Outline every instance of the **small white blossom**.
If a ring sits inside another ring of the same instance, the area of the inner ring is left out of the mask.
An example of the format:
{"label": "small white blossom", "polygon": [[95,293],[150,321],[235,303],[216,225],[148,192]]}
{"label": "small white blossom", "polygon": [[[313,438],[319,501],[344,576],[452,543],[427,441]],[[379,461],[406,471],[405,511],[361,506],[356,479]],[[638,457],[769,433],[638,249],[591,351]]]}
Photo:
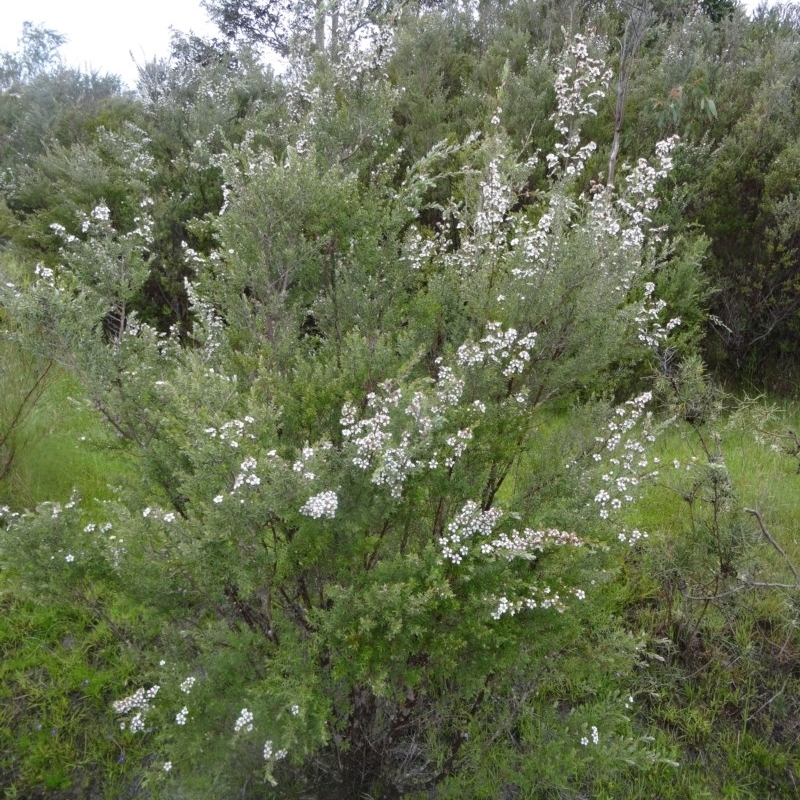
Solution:
{"label": "small white blossom", "polygon": [[243,708],[241,711],[239,716],[235,723],[234,728],[235,732],[237,733],[243,730],[249,732],[253,730],[253,714],[247,708]]}
{"label": "small white blossom", "polygon": [[326,491],[312,497],[299,509],[299,513],[315,519],[325,518],[330,519],[334,519],[338,504],[338,498],[335,492],[331,491]]}

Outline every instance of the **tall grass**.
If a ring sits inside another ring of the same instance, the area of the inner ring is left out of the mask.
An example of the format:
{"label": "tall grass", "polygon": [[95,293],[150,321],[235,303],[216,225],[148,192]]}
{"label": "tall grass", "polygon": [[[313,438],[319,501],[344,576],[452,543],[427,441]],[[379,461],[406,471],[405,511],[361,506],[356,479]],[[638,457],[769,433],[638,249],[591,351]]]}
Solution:
{"label": "tall grass", "polygon": [[[628,513],[628,522],[650,532],[649,543],[629,559],[627,601],[621,609],[632,625],[649,632],[654,643],[653,656],[644,661],[637,693],[644,700],[639,717],[645,727],[657,731],[657,742],[675,753],[682,767],[667,778],[662,767],[612,788],[608,797],[728,798],[800,797],[800,638],[797,627],[800,594],[789,562],[800,569],[800,479],[792,432],[800,420],[796,406],[788,404],[770,409],[763,403],[751,403],[717,422],[716,430],[671,429],[656,445],[661,461],[661,474]],[[700,582],[691,569],[709,555],[709,539],[713,538],[714,510],[708,502],[689,503],[693,473],[699,477],[709,460],[698,443],[697,433],[709,440],[716,435],[712,465],[726,465],[732,494],[725,501],[723,525],[742,525],[747,546],[739,551],[734,564],[737,574],[728,574],[724,589],[704,600],[691,599]],[[728,593],[744,580],[785,586],[765,586]],[[762,532],[758,520],[745,509],[758,510],[769,537]]]}
{"label": "tall grass", "polygon": [[126,477],[125,461],[111,434],[101,426],[97,417],[85,403],[81,386],[66,372],[24,352],[15,343],[0,340],[0,483],[0,504],[20,508],[30,508],[43,501],[66,501],[74,489],[87,500],[108,498],[110,485],[117,484]]}

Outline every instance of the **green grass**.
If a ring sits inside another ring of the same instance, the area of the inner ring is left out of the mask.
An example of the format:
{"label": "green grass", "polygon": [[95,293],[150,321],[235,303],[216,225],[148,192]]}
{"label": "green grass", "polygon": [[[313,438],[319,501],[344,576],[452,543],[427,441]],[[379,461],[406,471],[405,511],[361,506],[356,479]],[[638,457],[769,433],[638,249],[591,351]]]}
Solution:
{"label": "green grass", "polygon": [[20,422],[12,429],[12,422],[43,365],[22,353],[12,344],[0,342],[0,376],[6,393],[0,401],[0,436],[9,432],[7,446],[0,451],[4,464],[13,449],[10,467],[0,483],[0,504],[20,508],[30,508],[43,501],[67,501],[74,489],[87,501],[110,496],[109,486],[119,484],[127,475],[125,460],[112,435],[102,427],[96,413],[86,406],[82,389],[70,375],[55,367],[51,367],[44,382],[44,390],[35,402],[25,409]]}
{"label": "green grass", "polygon": [[[699,571],[692,568],[709,558],[708,540],[714,542],[711,507],[706,503],[691,505],[683,496],[691,486],[692,474],[701,475],[707,460],[691,431],[675,429],[667,433],[655,447],[662,463],[658,482],[646,488],[639,503],[628,511],[626,521],[650,532],[649,544],[629,556],[627,604],[623,610],[631,623],[663,641],[657,658],[649,659],[641,674],[637,693],[645,700],[639,720],[644,728],[657,731],[656,744],[678,753],[681,768],[667,777],[659,767],[609,791],[608,797],[731,798],[800,797],[800,644],[796,624],[800,590],[779,588],[746,590],[702,602],[684,597],[697,589]],[[724,526],[742,525],[747,543],[735,560],[736,570],[766,583],[794,583],[785,559],[762,534],[756,520],[740,509],[759,509],[770,535],[780,544],[789,560],[800,568],[800,480],[795,459],[770,446],[783,441],[777,436],[758,437],[755,421],[732,418],[720,426],[720,446],[733,488],[730,510],[721,515],[720,537],[731,534]],[[796,407],[785,407],[769,427],[778,434],[795,428],[799,420]],[[724,589],[736,586],[736,576],[728,576]],[[708,441],[711,430],[700,429]]]}
{"label": "green grass", "polygon": [[[94,587],[99,594],[91,604],[65,593],[56,600],[19,586],[9,571],[0,571],[0,794],[6,798],[95,798],[127,796],[136,780],[136,768],[147,748],[134,752],[122,745],[110,705],[136,676],[137,651],[130,649],[112,626],[109,605],[116,602],[112,596],[101,599],[102,587]],[[65,502],[75,490],[84,500],[84,507],[110,496],[109,486],[122,482],[129,474],[122,452],[84,402],[82,389],[68,374],[25,354],[12,343],[0,341],[0,439],[6,439],[0,450],[0,469],[8,465],[0,485],[0,504],[17,509],[31,508],[45,500]],[[126,615],[123,607],[115,616]]]}
{"label": "green grass", "polygon": [[94,798],[123,796],[123,787],[135,781],[135,765],[142,753],[130,751],[131,742],[122,743],[109,705],[119,697],[120,689],[135,677],[135,654],[129,653],[104,618],[67,602],[57,607],[45,607],[32,598],[22,599],[7,591],[0,595],[0,611],[5,622],[0,628],[0,791],[7,798]]}

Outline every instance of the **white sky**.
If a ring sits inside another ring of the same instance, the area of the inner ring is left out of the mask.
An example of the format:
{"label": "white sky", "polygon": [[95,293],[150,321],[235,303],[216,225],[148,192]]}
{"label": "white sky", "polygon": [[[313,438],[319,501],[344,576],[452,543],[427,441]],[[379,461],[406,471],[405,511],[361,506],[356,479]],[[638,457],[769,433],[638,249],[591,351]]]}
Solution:
{"label": "white sky", "polygon": [[68,41],[59,51],[67,65],[117,74],[132,87],[135,83],[137,72],[130,53],[140,63],[168,53],[171,27],[184,32],[193,31],[199,34],[212,34],[216,32],[199,0],[138,0],[131,2],[108,0],[2,0],[0,14],[0,51],[16,51],[24,21],[40,24],[66,36]]}

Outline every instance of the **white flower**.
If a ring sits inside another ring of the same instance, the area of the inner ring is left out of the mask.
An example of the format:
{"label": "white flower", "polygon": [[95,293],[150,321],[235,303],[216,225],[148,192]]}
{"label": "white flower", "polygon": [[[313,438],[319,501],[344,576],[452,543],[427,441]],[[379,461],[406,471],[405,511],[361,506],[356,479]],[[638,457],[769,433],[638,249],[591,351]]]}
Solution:
{"label": "white flower", "polygon": [[189,694],[195,683],[196,679],[193,675],[185,679],[180,685],[180,690],[185,693]]}
{"label": "white flower", "polygon": [[253,730],[253,714],[247,708],[243,708],[240,713],[240,715],[235,724],[234,729],[237,733],[244,729],[247,733]]}
{"label": "white flower", "polygon": [[163,768],[164,772],[170,772],[172,768],[172,761],[168,761],[163,764]]}
{"label": "white flower", "polygon": [[311,497],[299,510],[299,513],[315,519],[325,518],[330,519],[334,519],[338,504],[338,498],[335,492],[331,491],[327,491]]}
{"label": "white flower", "polygon": [[294,704],[291,708],[291,714],[295,716],[299,715],[300,711],[300,708],[298,704]]}
{"label": "white flower", "polygon": [[71,554],[67,554],[65,557],[65,561],[69,563],[71,563],[75,560],[73,555]]}
{"label": "white flower", "polygon": [[101,221],[108,221],[110,217],[110,209],[103,204],[102,204],[95,207],[91,213],[91,216],[95,219]]}
{"label": "white flower", "polygon": [[175,721],[176,724],[181,726],[185,725],[188,717],[188,709],[185,705],[181,710],[176,716]]}

